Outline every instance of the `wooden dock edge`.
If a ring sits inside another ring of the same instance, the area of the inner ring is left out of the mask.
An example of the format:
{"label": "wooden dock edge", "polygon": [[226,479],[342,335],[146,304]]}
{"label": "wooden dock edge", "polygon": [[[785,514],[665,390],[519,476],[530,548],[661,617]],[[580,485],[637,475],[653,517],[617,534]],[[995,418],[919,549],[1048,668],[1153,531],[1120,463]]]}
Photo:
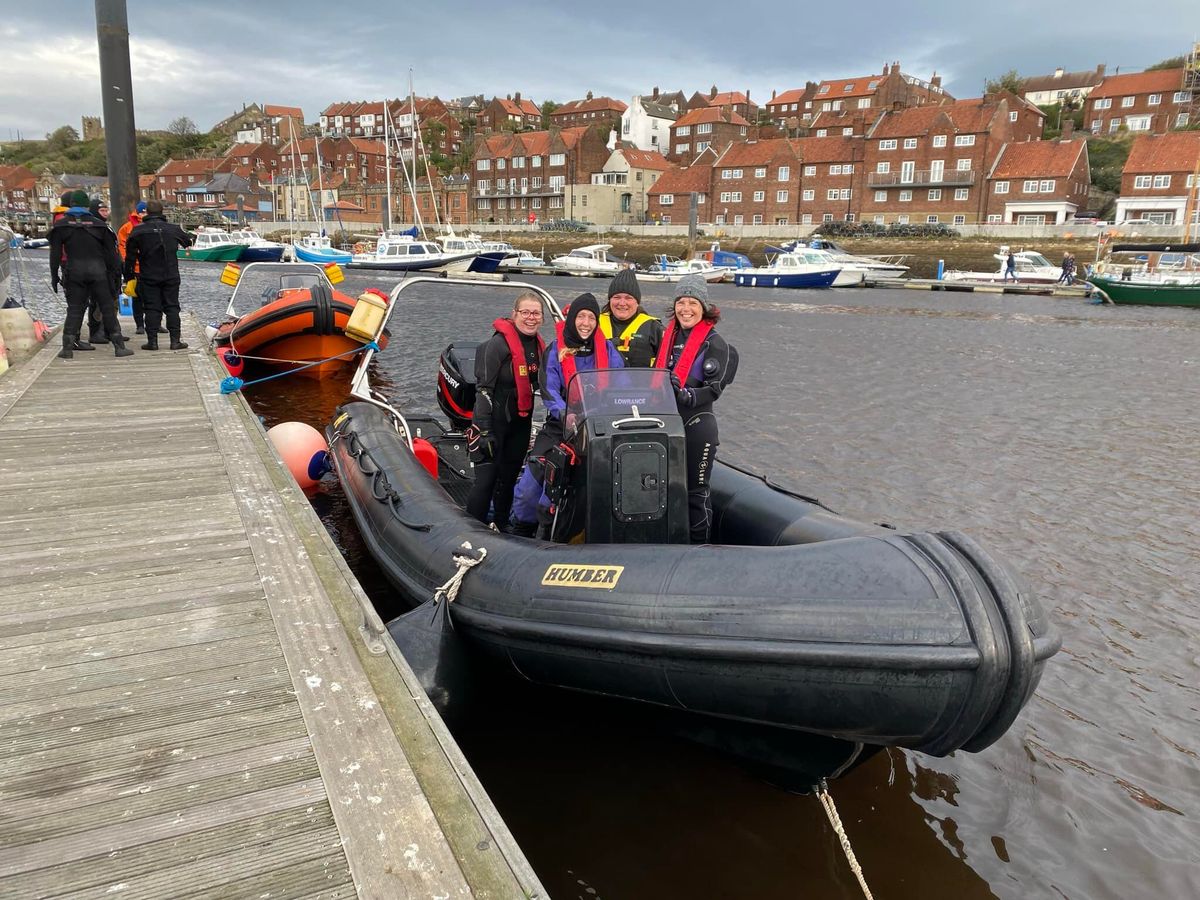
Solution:
{"label": "wooden dock edge", "polygon": [[[387,635],[386,628],[303,493],[287,471],[258,418],[240,392],[226,396],[259,455],[316,572],[333,605],[340,622],[370,682],[474,896],[481,898],[546,898],[548,894],[405,659]],[[193,365],[210,369],[208,376],[218,382],[225,373],[214,354],[193,355]],[[197,373],[202,386],[207,380]]]}
{"label": "wooden dock edge", "polygon": [[61,335],[61,326],[52,329],[45,342],[37,349],[15,363],[0,379],[0,420],[6,415],[56,357],[62,342],[54,340]]}

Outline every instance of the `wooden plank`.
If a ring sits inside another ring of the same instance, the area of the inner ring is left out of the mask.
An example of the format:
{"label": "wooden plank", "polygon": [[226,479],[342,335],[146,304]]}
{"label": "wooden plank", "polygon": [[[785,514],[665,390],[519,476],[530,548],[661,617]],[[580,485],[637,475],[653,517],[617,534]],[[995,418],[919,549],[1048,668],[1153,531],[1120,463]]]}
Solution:
{"label": "wooden plank", "polygon": [[50,365],[61,348],[61,342],[55,347],[55,336],[51,337],[32,357],[8,372],[4,378],[0,378],[0,424],[4,421],[7,415],[30,387],[34,384]]}
{"label": "wooden plank", "polygon": [[104,603],[154,595],[164,595],[170,592],[252,581],[257,584],[258,576],[251,557],[247,553],[238,560],[225,560],[219,567],[200,566],[160,574],[150,583],[143,579],[100,581],[90,585],[86,597],[74,586],[53,584],[43,590],[8,591],[0,601],[0,611],[44,609],[69,612],[79,608],[87,608],[90,602]]}

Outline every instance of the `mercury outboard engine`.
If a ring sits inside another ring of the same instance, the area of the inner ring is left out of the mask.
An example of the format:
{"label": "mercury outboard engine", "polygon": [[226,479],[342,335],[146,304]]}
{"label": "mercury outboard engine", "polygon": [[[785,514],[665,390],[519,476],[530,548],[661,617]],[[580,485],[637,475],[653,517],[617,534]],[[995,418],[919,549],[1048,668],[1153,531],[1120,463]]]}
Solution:
{"label": "mercury outboard engine", "polygon": [[[622,369],[580,372],[568,387],[568,423],[577,425],[571,445],[573,458],[565,461],[576,470],[561,504],[559,519],[569,520],[565,528],[556,523],[553,537],[567,540],[582,526],[586,543],[689,543],[685,433],[666,370]],[[550,494],[561,476],[548,453],[547,487]]]}
{"label": "mercury outboard engine", "polygon": [[475,398],[475,355],[480,344],[476,342],[451,343],[443,352],[438,361],[437,394],[438,405],[449,420],[452,430],[460,432],[465,430],[471,423]]}

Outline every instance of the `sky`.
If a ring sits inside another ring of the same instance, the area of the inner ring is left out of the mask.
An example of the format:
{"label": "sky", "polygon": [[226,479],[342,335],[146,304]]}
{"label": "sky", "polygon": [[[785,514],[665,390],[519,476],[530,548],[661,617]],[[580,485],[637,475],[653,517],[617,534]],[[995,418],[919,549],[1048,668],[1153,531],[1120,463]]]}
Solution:
{"label": "sky", "polygon": [[[975,3],[968,0],[909,3],[862,0],[846,7],[742,0],[738,3],[609,0],[604,4],[459,0],[453,3],[206,0],[127,0],[136,127],[160,130],[178,116],[188,116],[203,131],[251,102],[300,106],[311,123],[331,101],[407,96],[410,69],[418,96],[506,95],[518,91],[535,101],[580,99],[588,91],[621,99],[660,90],[747,90],[760,106],[778,92],[816,81],[878,73],[887,62],[900,61],[903,72],[927,80],[936,72],[956,98],[980,96],[985,80],[1015,68],[1023,76],[1085,70],[1104,62],[1110,71],[1134,71],[1187,51],[1200,36],[1200,4],[1194,0],[1128,1]],[[65,123],[79,129],[81,115],[101,115],[94,0],[0,0],[0,140],[41,137]]]}

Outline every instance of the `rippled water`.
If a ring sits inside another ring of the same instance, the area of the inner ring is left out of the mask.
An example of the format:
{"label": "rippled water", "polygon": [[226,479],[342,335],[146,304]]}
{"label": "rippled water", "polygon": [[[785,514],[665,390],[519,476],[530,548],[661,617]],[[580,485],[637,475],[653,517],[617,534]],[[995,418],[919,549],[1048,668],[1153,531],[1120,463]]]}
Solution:
{"label": "rippled water", "polygon": [[[723,457],[776,475],[851,516],[914,527],[961,529],[1009,560],[1037,591],[1064,638],[1064,649],[1048,666],[1036,696],[1008,734],[985,752],[942,759],[895,751],[879,755],[833,785],[833,795],[876,898],[979,897],[1193,897],[1200,894],[1200,662],[1196,595],[1200,585],[1200,311],[1102,306],[1052,298],[872,290],[793,292],[715,286],[711,294],[726,312],[720,328],[742,353],[738,381],[719,402]],[[534,693],[484,702],[455,733],[554,898],[861,897],[816,799],[784,794],[697,748],[656,733],[649,723],[590,700]],[[451,339],[482,339],[513,294],[500,286],[415,290],[405,295],[377,378],[412,408],[434,411],[432,363]],[[250,396],[267,420],[299,418],[321,425],[346,387],[284,379]],[[336,489],[314,502],[374,597],[386,608],[389,594],[363,553]],[[206,318],[218,318],[228,291],[216,284],[217,267],[195,264],[188,270],[184,303]],[[542,279],[559,300],[606,287],[602,280]],[[41,278],[34,305],[55,317],[41,258],[25,267],[26,285]],[[664,312],[667,286],[646,286],[650,310]],[[395,282],[353,275],[346,289]]]}

